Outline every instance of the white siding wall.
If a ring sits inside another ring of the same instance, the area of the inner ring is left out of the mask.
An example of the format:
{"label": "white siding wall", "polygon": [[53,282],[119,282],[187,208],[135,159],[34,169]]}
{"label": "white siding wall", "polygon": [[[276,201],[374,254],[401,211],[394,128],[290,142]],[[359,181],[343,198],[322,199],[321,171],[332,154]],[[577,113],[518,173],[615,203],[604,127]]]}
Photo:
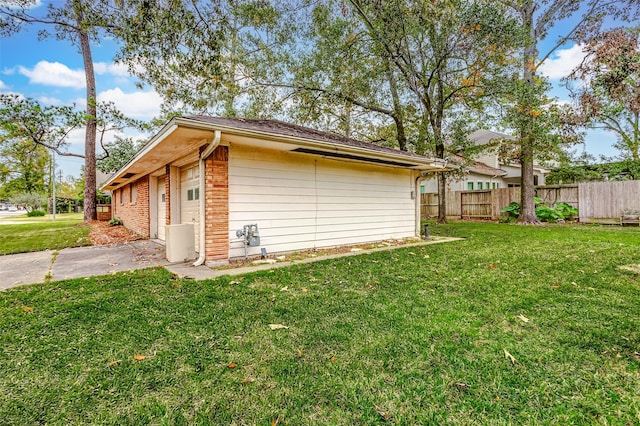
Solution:
{"label": "white siding wall", "polygon": [[[241,229],[243,225],[257,223],[261,238],[261,244],[269,253],[325,247],[374,241],[391,238],[402,238],[415,236],[415,201],[411,199],[412,180],[410,171],[406,170],[325,159],[310,155],[231,146],[229,153],[229,204],[230,258],[244,256],[243,244],[236,238],[236,230]],[[260,247],[250,247],[249,254],[260,254]]]}

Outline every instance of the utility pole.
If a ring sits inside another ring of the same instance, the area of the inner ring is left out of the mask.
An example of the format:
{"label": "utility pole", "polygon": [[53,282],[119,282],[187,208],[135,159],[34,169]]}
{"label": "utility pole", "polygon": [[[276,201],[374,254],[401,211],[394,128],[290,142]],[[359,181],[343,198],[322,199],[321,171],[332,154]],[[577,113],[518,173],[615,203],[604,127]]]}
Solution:
{"label": "utility pole", "polygon": [[52,186],[52,220],[56,222],[56,212],[57,206],[56,193],[55,172],[55,151],[52,150],[52,180],[51,178]]}

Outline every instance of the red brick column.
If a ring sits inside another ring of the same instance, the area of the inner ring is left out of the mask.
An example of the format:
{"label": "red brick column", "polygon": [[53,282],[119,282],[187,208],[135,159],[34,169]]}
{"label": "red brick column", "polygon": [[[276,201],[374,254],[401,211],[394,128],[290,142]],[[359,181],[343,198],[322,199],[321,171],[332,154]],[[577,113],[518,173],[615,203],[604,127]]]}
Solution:
{"label": "red brick column", "polygon": [[201,218],[201,222],[205,222],[205,257],[207,262],[214,263],[228,262],[229,253],[229,206],[228,183],[228,147],[219,145],[205,162],[205,218]]}
{"label": "red brick column", "polygon": [[166,216],[165,214],[166,220],[166,225],[171,225],[171,191],[170,168],[171,168],[168,163],[165,168],[165,198]]}

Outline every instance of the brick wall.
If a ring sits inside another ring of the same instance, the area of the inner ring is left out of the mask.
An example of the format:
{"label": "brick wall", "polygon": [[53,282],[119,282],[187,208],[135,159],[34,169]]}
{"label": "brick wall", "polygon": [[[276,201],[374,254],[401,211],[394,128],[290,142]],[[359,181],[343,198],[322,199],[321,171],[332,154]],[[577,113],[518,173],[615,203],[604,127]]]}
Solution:
{"label": "brick wall", "polygon": [[205,237],[205,256],[207,263],[214,263],[227,262],[229,257],[229,207],[228,184],[228,147],[219,145],[205,162]]}
{"label": "brick wall", "polygon": [[171,223],[171,174],[170,172],[171,168],[168,163],[165,167],[165,195],[166,205],[165,203],[166,209],[166,225],[170,225]]}
{"label": "brick wall", "polygon": [[[149,193],[149,176],[145,176],[134,183],[127,185],[113,192],[112,201],[113,216],[122,219],[124,226],[146,237],[150,235]],[[132,201],[132,189],[135,185],[135,200]]]}

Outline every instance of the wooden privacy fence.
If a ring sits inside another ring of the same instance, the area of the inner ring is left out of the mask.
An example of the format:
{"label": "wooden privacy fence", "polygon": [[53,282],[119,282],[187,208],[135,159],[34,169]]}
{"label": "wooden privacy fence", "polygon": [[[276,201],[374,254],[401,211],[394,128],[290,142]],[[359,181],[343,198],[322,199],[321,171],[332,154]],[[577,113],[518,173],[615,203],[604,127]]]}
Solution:
{"label": "wooden privacy fence", "polygon": [[[579,218],[581,222],[607,223],[619,223],[620,217],[623,210],[640,209],[640,181],[624,181],[620,182],[594,182],[566,185],[557,185],[536,187],[536,195],[549,205],[562,202],[569,204],[579,209]],[[520,187],[487,190],[465,191],[455,191],[447,192],[446,196],[447,210],[446,214],[448,218],[458,218],[467,219],[472,218],[497,220],[501,214],[501,210],[512,202],[520,202]],[[421,214],[422,218],[437,217],[438,211],[438,193],[433,193],[421,194]]]}

